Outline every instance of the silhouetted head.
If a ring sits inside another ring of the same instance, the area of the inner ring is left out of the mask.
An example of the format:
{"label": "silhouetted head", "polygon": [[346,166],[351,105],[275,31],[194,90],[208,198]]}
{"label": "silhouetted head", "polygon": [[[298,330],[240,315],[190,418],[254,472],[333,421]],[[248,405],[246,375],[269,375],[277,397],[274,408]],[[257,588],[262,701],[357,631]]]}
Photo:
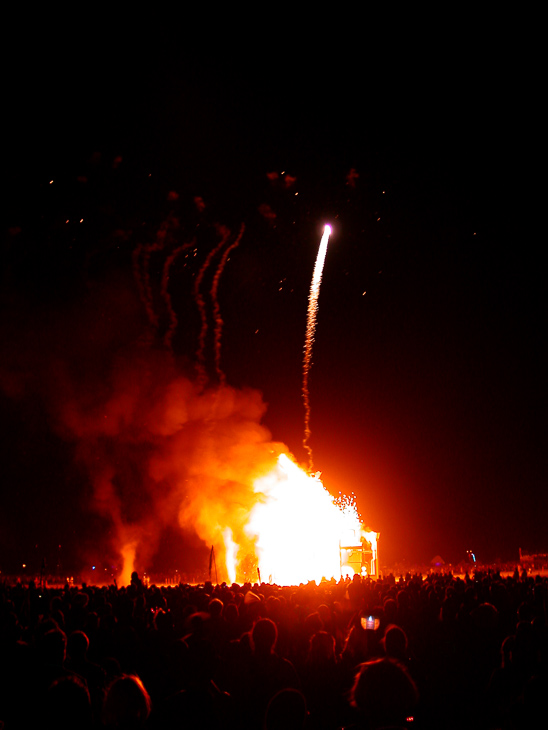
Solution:
{"label": "silhouetted head", "polygon": [[58,628],[47,631],[41,638],[38,644],[38,648],[41,659],[48,664],[59,666],[63,665],[66,657],[66,649],[67,641],[65,633]]}
{"label": "silhouetted head", "polygon": [[387,627],[382,643],[387,656],[397,659],[404,659],[406,656],[408,643],[406,634],[398,625],[391,625]]}
{"label": "silhouetted head", "polygon": [[238,606],[234,603],[229,603],[224,607],[223,614],[224,618],[229,622],[232,623],[237,621],[239,614]]}
{"label": "silhouetted head", "polygon": [[209,602],[208,607],[208,611],[210,615],[214,618],[219,618],[223,611],[223,604],[221,600],[216,597]]}
{"label": "silhouetted head", "polygon": [[384,601],[384,605],[383,605],[385,617],[388,623],[392,623],[396,621],[397,614],[398,608],[398,604],[394,598],[388,598]]}
{"label": "silhouetted head", "polygon": [[76,676],[67,676],[56,679],[48,689],[43,709],[45,726],[54,727],[58,730],[67,730],[77,727],[83,730],[92,727],[92,712],[89,691],[83,680]]}
{"label": "silhouetted head", "polygon": [[308,661],[314,663],[320,661],[325,662],[327,661],[335,661],[335,639],[332,634],[322,630],[314,634],[311,638],[309,644]]}
{"label": "silhouetted head", "polygon": [[264,725],[265,730],[302,730],[305,726],[307,715],[307,710],[305,697],[300,691],[288,688],[280,691],[272,697],[267,708]]}
{"label": "silhouetted head", "polygon": [[316,633],[320,631],[324,628],[322,619],[321,618],[319,612],[315,612],[311,613],[305,618],[304,622],[304,626],[308,635],[311,636]]}
{"label": "silhouetted head", "polygon": [[273,651],[277,638],[277,628],[275,623],[271,620],[263,617],[256,622],[252,630],[252,641],[255,652],[260,653],[270,653]]}
{"label": "silhouetted head", "polygon": [[112,682],[107,691],[103,707],[103,717],[106,727],[127,730],[143,727],[151,711],[151,702],[150,697],[139,677],[134,675],[123,675]]}
{"label": "silhouetted head", "polygon": [[416,686],[406,669],[400,663],[388,658],[363,663],[356,676],[350,699],[352,706],[359,710],[371,730],[392,724],[397,725],[405,723],[406,718],[411,714],[418,700],[418,692]]}
{"label": "silhouetted head", "polygon": [[67,651],[72,660],[81,660],[85,659],[89,648],[89,640],[86,634],[82,631],[77,630],[71,633],[68,638],[67,643]]}

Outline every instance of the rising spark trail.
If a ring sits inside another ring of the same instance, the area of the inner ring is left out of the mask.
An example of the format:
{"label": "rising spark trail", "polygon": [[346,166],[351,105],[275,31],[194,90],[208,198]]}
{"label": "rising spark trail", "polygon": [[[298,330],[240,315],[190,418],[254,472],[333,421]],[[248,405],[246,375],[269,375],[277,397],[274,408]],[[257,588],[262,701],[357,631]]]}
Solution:
{"label": "rising spark trail", "polygon": [[303,384],[302,389],[305,411],[305,418],[303,446],[309,455],[309,471],[313,472],[313,461],[312,450],[308,443],[310,435],[310,404],[308,382],[310,369],[312,362],[312,350],[314,339],[318,306],[318,299],[326,253],[331,229],[330,225],[325,225],[317,256],[310,288],[303,365]]}

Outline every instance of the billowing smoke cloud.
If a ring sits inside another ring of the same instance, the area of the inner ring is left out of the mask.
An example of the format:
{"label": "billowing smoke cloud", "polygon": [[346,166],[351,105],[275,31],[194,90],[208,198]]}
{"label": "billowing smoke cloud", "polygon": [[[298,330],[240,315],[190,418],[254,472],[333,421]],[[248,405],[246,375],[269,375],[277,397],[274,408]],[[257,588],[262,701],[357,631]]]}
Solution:
{"label": "billowing smoke cloud", "polygon": [[105,389],[90,398],[73,398],[65,402],[60,414],[63,424],[78,442],[78,457],[86,463],[95,485],[94,508],[112,519],[118,543],[126,562],[126,580],[134,556],[139,565],[146,565],[154,553],[163,527],[177,525],[186,530],[194,530],[205,543],[214,546],[219,557],[224,554],[224,532],[228,528],[239,545],[245,544],[244,526],[256,499],[253,489],[254,480],[272,468],[281,449],[270,442],[270,434],[260,423],[265,407],[258,392],[250,390],[238,391],[228,387],[201,388],[187,377],[178,374],[170,354],[132,351],[114,359]]}
{"label": "billowing smoke cloud", "polygon": [[214,546],[220,579],[228,579],[223,558],[227,536],[240,545],[240,571],[253,570],[254,549],[243,529],[256,499],[252,482],[271,469],[284,446],[271,442],[269,432],[260,424],[266,408],[259,392],[252,390],[238,390],[224,385],[199,383],[192,371],[181,366],[167,347],[149,345],[150,339],[141,337],[147,317],[130,282],[121,278],[88,290],[79,306],[39,315],[19,310],[5,334],[10,341],[8,358],[0,372],[3,391],[14,398],[35,397],[45,407],[54,431],[73,444],[76,461],[84,466],[94,490],[88,509],[102,516],[110,526],[110,545],[97,545],[97,552],[113,547],[123,563],[122,581],[128,581],[131,570],[148,568],[165,530],[176,529],[196,534],[207,547]]}

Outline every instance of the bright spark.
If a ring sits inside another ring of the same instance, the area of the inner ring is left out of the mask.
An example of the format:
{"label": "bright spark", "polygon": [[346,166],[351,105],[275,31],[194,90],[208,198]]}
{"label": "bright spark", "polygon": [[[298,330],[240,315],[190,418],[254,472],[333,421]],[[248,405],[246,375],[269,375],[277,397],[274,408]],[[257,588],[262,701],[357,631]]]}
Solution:
{"label": "bright spark", "polygon": [[305,424],[303,444],[309,455],[309,471],[313,472],[313,466],[312,451],[308,443],[310,435],[310,408],[308,382],[309,372],[311,366],[312,350],[315,332],[319,292],[327,249],[329,238],[332,231],[331,226],[326,223],[319,248],[314,269],[309,298],[303,369],[303,395],[305,410]]}

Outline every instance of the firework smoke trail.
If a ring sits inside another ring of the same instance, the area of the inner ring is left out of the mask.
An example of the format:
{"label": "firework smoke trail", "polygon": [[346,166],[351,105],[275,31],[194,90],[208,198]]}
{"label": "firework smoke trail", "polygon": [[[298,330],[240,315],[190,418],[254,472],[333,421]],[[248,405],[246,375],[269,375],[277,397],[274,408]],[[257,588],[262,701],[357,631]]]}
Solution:
{"label": "firework smoke trail", "polygon": [[[139,291],[140,297],[145,307],[150,322],[153,327],[157,329],[159,322],[158,315],[154,310],[152,289],[150,279],[149,263],[151,254],[164,248],[170,228],[178,226],[178,220],[170,213],[164,222],[163,221],[158,231],[155,243],[151,244],[139,244],[133,252],[133,270]],[[140,268],[140,258],[142,252],[142,263]]]}
{"label": "firework smoke trail", "polygon": [[174,261],[181,252],[196,245],[196,242],[194,238],[190,243],[186,243],[174,249],[170,255],[166,259],[164,263],[161,287],[161,293],[165,301],[169,319],[169,326],[164,338],[164,344],[171,350],[173,337],[178,325],[178,319],[175,310],[173,309],[171,296],[168,289],[170,268]]}
{"label": "firework smoke trail", "polygon": [[201,321],[201,328],[197,353],[197,361],[196,366],[198,377],[198,382],[202,387],[207,381],[207,376],[204,363],[204,357],[205,343],[207,332],[207,314],[204,299],[200,292],[200,287],[206,271],[217,252],[225,245],[230,235],[230,230],[224,226],[220,226],[219,231],[222,237],[220,242],[210,251],[196,277],[194,288],[194,292],[195,300],[199,310]]}
{"label": "firework smoke trail", "polygon": [[217,295],[220,279],[229,255],[232,250],[238,246],[245,230],[245,224],[242,223],[238,237],[224,251],[220,262],[215,273],[211,289],[211,294],[213,305],[213,315],[215,323],[214,335],[215,357],[215,364],[220,383],[223,385],[226,383],[226,377],[221,368],[221,342],[223,322],[220,312],[220,308]]}
{"label": "firework smoke trail", "polygon": [[316,260],[310,289],[307,319],[303,365],[303,384],[302,388],[305,411],[305,420],[303,446],[309,455],[309,471],[313,472],[313,463],[312,450],[307,443],[311,434],[310,427],[310,406],[308,382],[316,324],[319,292],[329,237],[331,233],[330,225],[325,225]]}

